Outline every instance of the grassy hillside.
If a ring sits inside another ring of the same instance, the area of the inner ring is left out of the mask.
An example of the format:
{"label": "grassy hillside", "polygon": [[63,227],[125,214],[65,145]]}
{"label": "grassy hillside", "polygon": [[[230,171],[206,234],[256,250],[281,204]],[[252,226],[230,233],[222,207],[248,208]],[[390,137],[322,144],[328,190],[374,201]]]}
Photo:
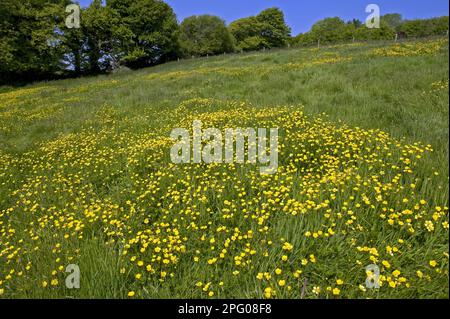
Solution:
{"label": "grassy hillside", "polygon": [[[0,88],[0,298],[25,297],[205,298],[210,297],[287,298],[448,298],[448,132],[448,40],[440,39],[400,44],[355,44],[214,57],[176,62],[142,70],[98,77],[40,83],[17,89]],[[177,127],[191,128],[193,119],[201,119],[206,127],[278,127],[280,131],[279,171],[275,175],[261,175],[256,165],[171,164],[169,153],[171,130]],[[81,273],[81,289],[65,288],[67,264],[79,265]],[[365,289],[366,265],[379,265],[381,289]]]}

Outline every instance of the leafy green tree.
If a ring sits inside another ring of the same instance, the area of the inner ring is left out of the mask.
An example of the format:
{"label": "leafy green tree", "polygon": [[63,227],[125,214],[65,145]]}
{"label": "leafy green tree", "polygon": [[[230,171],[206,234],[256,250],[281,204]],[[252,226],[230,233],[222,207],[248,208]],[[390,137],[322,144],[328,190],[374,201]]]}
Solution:
{"label": "leafy green tree", "polygon": [[387,14],[383,15],[380,17],[382,22],[386,23],[389,27],[395,30],[401,25],[403,21],[402,16],[401,14],[395,13],[389,13],[391,14]]}
{"label": "leafy green tree", "polygon": [[179,32],[176,17],[171,7],[164,2],[159,0],[107,0],[107,6],[117,12],[120,18],[120,24],[129,31],[122,30],[122,33],[129,34],[126,41],[122,41],[122,46],[123,54],[121,61],[128,66],[134,68],[141,67],[163,62],[175,57],[179,52],[178,36]]}
{"label": "leafy green tree", "polygon": [[431,19],[431,23],[432,27],[431,35],[437,36],[448,35],[449,25],[449,16],[441,16],[443,17],[439,17]]}
{"label": "leafy green tree", "polygon": [[249,17],[236,20],[229,25],[229,29],[234,38],[235,38],[238,49],[246,51],[262,49],[264,47],[268,47],[268,44],[266,40],[262,35],[263,24],[255,17]]}
{"label": "leafy green tree", "polygon": [[317,44],[317,39],[314,38],[310,32],[305,32],[307,33],[301,33],[296,36],[292,38],[291,43],[292,46],[309,46],[315,44]]}
{"label": "leafy green tree", "polygon": [[356,30],[355,38],[358,40],[393,40],[395,37],[395,30],[388,25],[385,21],[381,20],[380,23],[380,28],[371,28],[373,29],[368,28],[364,25]]}
{"label": "leafy green tree", "polygon": [[344,40],[345,33],[346,29],[346,25],[344,21],[338,17],[332,17],[330,18],[326,18],[315,23],[312,27],[310,32],[312,36],[315,40],[320,40],[321,43],[331,43],[338,42]]}
{"label": "leafy green tree", "polygon": [[180,42],[181,48],[184,54],[190,56],[202,56],[210,54],[215,54],[227,52],[232,52],[234,48],[233,39],[223,20],[218,17],[209,15],[201,15],[199,16],[192,16],[187,18],[181,23],[180,30]]}
{"label": "leafy green tree", "polygon": [[282,47],[286,45],[288,40],[291,35],[291,29],[286,24],[283,12],[277,8],[270,8],[263,11],[256,17],[262,26],[261,34],[270,48],[275,47]]}
{"label": "leafy green tree", "polygon": [[5,0],[0,2],[0,78],[0,83],[3,81],[14,72],[18,69],[18,61],[15,57],[18,47],[18,31],[17,27],[14,27],[15,20],[19,17],[19,3],[13,0]]}
{"label": "leafy green tree", "polygon": [[284,47],[290,39],[290,28],[286,25],[283,12],[277,8],[270,8],[263,11],[258,15],[254,17],[242,18],[231,23],[229,27],[230,31],[236,40],[238,48],[245,51],[252,50],[257,50],[263,48]]}
{"label": "leafy green tree", "polygon": [[403,33],[410,38],[414,38],[432,36],[441,36],[446,34],[449,28],[449,16],[442,16],[444,17],[432,18],[433,19],[410,20],[404,21],[399,28],[399,31]]}
{"label": "leafy green tree", "polygon": [[357,19],[353,19],[349,21],[348,20],[347,25],[352,26],[355,28],[358,28],[362,26],[363,24],[361,20]]}
{"label": "leafy green tree", "polygon": [[66,48],[66,53],[64,59],[64,63],[66,64],[66,68],[73,69],[74,75],[80,75],[89,67],[85,67],[86,61],[85,62],[86,49],[87,49],[85,44],[86,40],[85,34],[81,28],[74,28],[70,29],[64,29],[64,44]]}
{"label": "leafy green tree", "polygon": [[64,53],[63,38],[61,30],[64,22],[65,15],[64,8],[70,2],[63,0],[26,0],[22,1],[2,0],[0,4],[0,61],[1,81],[10,80],[35,80],[55,76],[62,73],[63,67],[61,61]]}
{"label": "leafy green tree", "polygon": [[383,19],[380,23],[380,28],[376,28],[370,29],[368,28],[358,20],[353,20],[346,23],[338,17],[331,18],[326,18],[315,23],[309,32],[301,34],[294,38],[293,43],[297,46],[317,44],[320,39],[320,43],[327,44],[354,40],[358,41],[365,40],[392,40],[395,36],[395,32]]}
{"label": "leafy green tree", "polygon": [[82,22],[82,33],[85,38],[84,46],[89,63],[87,73],[96,73],[103,72],[109,69],[117,66],[119,60],[122,55],[122,43],[131,37],[131,32],[121,24],[121,19],[118,12],[107,6],[102,6],[101,0],[94,0],[88,8],[83,11]]}

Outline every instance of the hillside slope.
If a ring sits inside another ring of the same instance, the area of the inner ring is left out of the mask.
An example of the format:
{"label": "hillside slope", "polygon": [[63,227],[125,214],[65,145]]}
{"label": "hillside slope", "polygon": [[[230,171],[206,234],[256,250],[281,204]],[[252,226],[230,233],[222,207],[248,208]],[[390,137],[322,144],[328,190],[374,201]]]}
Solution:
{"label": "hillside slope", "polygon": [[[224,56],[175,62],[148,69],[105,76],[40,83],[17,89],[2,88],[0,97],[0,297],[114,297],[119,298],[236,297],[335,298],[448,297],[448,39],[434,40],[399,44],[356,44]],[[176,165],[170,162],[171,130],[178,127],[190,128],[194,119],[202,120],[205,127],[280,127],[279,171],[274,175],[260,175],[256,165]],[[66,265],[78,264],[81,272],[81,289],[70,290],[64,287]],[[365,266],[377,264],[381,272],[381,289],[365,289]]]}

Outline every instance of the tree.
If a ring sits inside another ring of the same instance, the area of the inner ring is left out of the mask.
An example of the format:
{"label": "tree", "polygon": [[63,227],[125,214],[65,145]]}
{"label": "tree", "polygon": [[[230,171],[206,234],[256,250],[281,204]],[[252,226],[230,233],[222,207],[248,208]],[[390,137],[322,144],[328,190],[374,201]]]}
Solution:
{"label": "tree", "polygon": [[0,83],[4,82],[10,76],[18,69],[18,62],[15,57],[18,50],[18,29],[14,27],[15,21],[18,20],[20,4],[13,0],[5,0],[0,2],[0,77]]}
{"label": "tree", "polygon": [[442,17],[434,18],[430,19],[416,20],[408,20],[403,22],[399,27],[399,31],[403,33],[408,37],[413,38],[432,36],[445,35],[448,30],[449,22],[449,16],[444,16]]}
{"label": "tree", "polygon": [[256,18],[262,24],[261,34],[268,44],[269,48],[276,47],[282,47],[286,45],[288,40],[291,35],[291,29],[287,25],[285,21],[283,12],[277,8],[270,8],[261,12]]}
{"label": "tree", "polygon": [[315,40],[320,40],[321,43],[331,43],[338,42],[344,40],[344,37],[346,29],[346,25],[344,21],[338,17],[333,17],[331,18],[326,18],[315,23],[312,27],[310,32],[312,36]]}
{"label": "tree", "polygon": [[262,32],[263,26],[256,17],[249,17],[247,18],[243,18],[235,21],[230,24],[229,29],[231,33],[234,37],[236,41],[237,47],[241,50],[247,51],[254,50],[258,50],[268,46],[266,39],[262,36]]}
{"label": "tree", "polygon": [[[86,39],[85,34],[81,28],[74,28],[70,29],[64,29],[64,44],[66,48],[66,53],[64,59],[65,64],[68,69],[73,69],[74,75],[81,75],[86,68],[89,68],[84,66],[86,63],[85,58],[86,54]],[[86,62],[89,63],[89,61]]]}
{"label": "tree", "polygon": [[359,40],[393,40],[395,37],[395,30],[390,27],[385,21],[381,20],[380,23],[380,28],[368,28],[364,25],[356,30],[355,38]]}
{"label": "tree", "polygon": [[347,25],[350,25],[354,27],[354,28],[358,28],[362,26],[363,24],[361,20],[357,19],[352,19],[352,20],[347,22]]}
{"label": "tree", "polygon": [[381,19],[381,21],[385,22],[389,27],[395,30],[402,24],[403,18],[402,20],[402,15],[397,13],[389,13],[391,14],[386,14],[380,17]]}
{"label": "tree", "polygon": [[449,16],[441,16],[443,17],[439,17],[432,19],[431,20],[430,18],[432,27],[431,35],[437,36],[448,35],[449,25]]}
{"label": "tree", "polygon": [[215,54],[227,52],[232,52],[234,48],[232,36],[231,35],[223,20],[218,17],[209,15],[203,15],[199,16],[192,16],[187,18],[181,23],[180,30],[180,42],[181,48],[184,54],[190,56],[204,56],[210,54]]}
{"label": "tree", "polygon": [[120,24],[129,31],[123,32],[131,34],[128,39],[122,43],[123,56],[121,60],[124,64],[130,67],[135,68],[152,65],[163,62],[175,57],[179,53],[178,36],[178,24],[174,13],[171,7],[162,1],[158,0],[109,0],[106,5],[116,11],[120,18]]}
{"label": "tree", "polygon": [[309,32],[305,32],[307,33],[301,33],[297,35],[298,36],[292,38],[291,43],[292,46],[309,46],[313,44],[317,44],[317,39],[313,38],[312,34]]}
{"label": "tree", "polygon": [[65,14],[64,10],[69,1],[63,0],[26,0],[22,1],[2,0],[0,4],[0,69],[1,77],[0,81],[33,80],[52,77],[62,72],[63,66],[61,62],[64,52],[62,28]]}
{"label": "tree", "polygon": [[252,50],[257,50],[265,47],[266,48],[281,47],[285,46],[290,38],[290,28],[286,25],[283,12],[277,8],[271,8],[263,11],[255,17],[242,18],[231,23],[229,27],[230,31],[236,40],[238,48],[245,51]]}
{"label": "tree", "polygon": [[86,52],[88,61],[88,73],[94,74],[106,71],[117,66],[118,62],[122,55],[122,43],[131,38],[131,32],[121,24],[121,19],[118,12],[107,6],[102,6],[101,0],[94,0],[88,8],[83,11],[82,22],[82,32],[85,39],[84,46],[81,50]]}

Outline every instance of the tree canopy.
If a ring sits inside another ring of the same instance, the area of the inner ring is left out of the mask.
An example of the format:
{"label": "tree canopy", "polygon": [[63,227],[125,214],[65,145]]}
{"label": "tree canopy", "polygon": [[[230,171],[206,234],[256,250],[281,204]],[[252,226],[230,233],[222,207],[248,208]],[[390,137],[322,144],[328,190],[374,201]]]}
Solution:
{"label": "tree canopy", "polygon": [[176,16],[171,7],[161,0],[109,0],[106,5],[118,13],[123,30],[122,33],[128,35],[121,42],[121,48],[124,53],[121,61],[126,65],[133,68],[146,66],[166,61],[176,56],[179,50],[178,41],[178,37],[179,31]]}
{"label": "tree canopy", "polygon": [[227,52],[232,52],[234,49],[233,39],[224,21],[218,17],[209,15],[202,15],[198,16],[192,16],[185,19],[180,26],[180,43],[183,54],[187,56],[201,56],[217,54]]}
{"label": "tree canopy", "polygon": [[360,41],[371,40],[393,40],[398,33],[404,37],[414,38],[432,36],[442,36],[446,35],[448,28],[448,16],[428,19],[408,20],[404,20],[400,14],[396,13],[391,13],[381,16],[379,28],[369,28],[360,21],[355,19],[345,22],[338,17],[326,18],[315,23],[312,27],[310,31],[298,35],[291,40],[292,44],[297,46],[317,44],[319,41],[324,44],[331,43],[336,43],[354,40]]}
{"label": "tree canopy", "polygon": [[398,30],[403,33],[410,38],[417,38],[422,37],[433,36],[446,35],[449,28],[449,16],[440,17],[429,19],[423,19],[408,20],[404,21],[400,26],[399,24]]}
{"label": "tree canopy", "polygon": [[268,48],[281,47],[285,46],[290,38],[291,31],[285,21],[283,12],[277,8],[270,8],[263,11],[259,14],[257,16],[244,18],[232,22],[229,27],[230,31],[236,40],[236,44],[238,49],[246,51],[251,50],[255,50],[263,48]]}
{"label": "tree canopy", "polygon": [[9,80],[13,80],[21,78],[28,79],[33,78],[38,79],[50,77],[60,70],[62,62],[60,58],[64,54],[63,37],[60,31],[62,28],[65,15],[64,9],[64,5],[69,3],[68,1],[56,0],[28,0],[24,1],[8,0],[2,0],[0,3],[0,70],[1,78]]}
{"label": "tree canopy", "polygon": [[388,25],[391,28],[395,30],[401,25],[403,21],[402,16],[401,14],[395,13],[389,13],[391,14],[386,14],[382,16],[381,17],[381,21],[382,21]]}

